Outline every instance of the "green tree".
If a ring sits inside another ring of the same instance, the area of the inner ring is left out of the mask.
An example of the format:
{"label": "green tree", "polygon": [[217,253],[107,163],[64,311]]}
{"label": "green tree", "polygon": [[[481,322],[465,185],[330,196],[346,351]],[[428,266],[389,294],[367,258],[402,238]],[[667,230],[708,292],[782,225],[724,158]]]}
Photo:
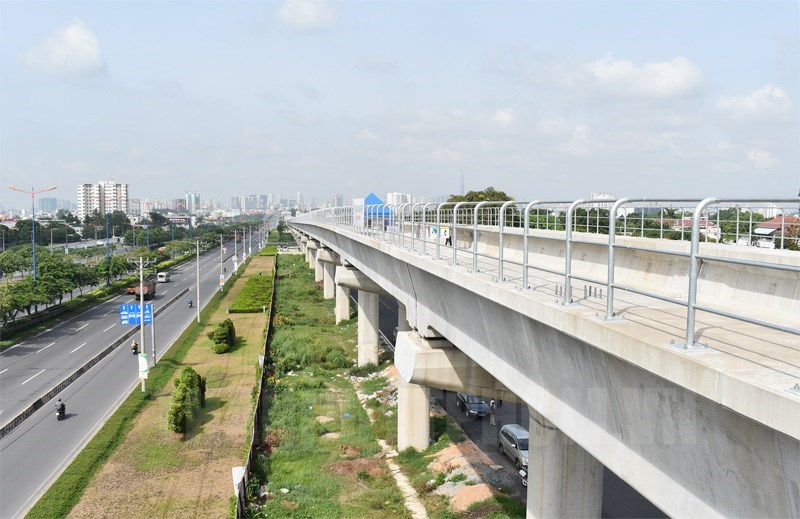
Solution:
{"label": "green tree", "polygon": [[448,202],[470,202],[493,201],[509,201],[514,200],[514,198],[502,191],[497,190],[493,187],[488,187],[481,191],[470,191],[464,195],[451,195],[447,201]]}

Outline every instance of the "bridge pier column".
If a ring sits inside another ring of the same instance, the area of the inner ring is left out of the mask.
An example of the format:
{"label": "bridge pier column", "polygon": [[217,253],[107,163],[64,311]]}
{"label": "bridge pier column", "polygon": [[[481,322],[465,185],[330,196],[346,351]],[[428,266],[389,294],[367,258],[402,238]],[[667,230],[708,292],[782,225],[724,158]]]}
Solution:
{"label": "bridge pier column", "polygon": [[378,294],[361,290],[359,290],[357,299],[358,305],[358,366],[360,367],[369,364],[378,364],[378,347],[379,303]]}
{"label": "bridge pier column", "polygon": [[340,285],[336,285],[335,290],[336,303],[335,306],[335,320],[336,324],[346,320],[350,320],[350,306],[349,295],[350,289],[347,288]]}
{"label": "bridge pier column", "polygon": [[321,253],[322,249],[316,249],[315,260],[313,265],[315,270],[315,282],[320,282],[324,281],[323,263],[320,258]]}
{"label": "bridge pier column", "polygon": [[331,299],[335,297],[335,264],[331,263],[322,263],[323,271],[323,293],[324,299]]}
{"label": "bridge pier column", "polygon": [[418,451],[426,449],[429,445],[430,432],[429,391],[427,387],[407,382],[399,376],[397,417],[398,421],[398,451],[401,452],[412,447]]}
{"label": "bridge pier column", "polygon": [[555,518],[566,517],[599,518],[601,513],[603,465],[564,434],[533,408],[529,406],[529,432],[530,436],[529,451],[529,467],[527,493],[527,518]]}
{"label": "bridge pier column", "polygon": [[306,243],[306,261],[309,266],[312,267],[314,266],[314,262],[316,259],[316,253],[320,246],[320,244],[314,240],[309,239]]}

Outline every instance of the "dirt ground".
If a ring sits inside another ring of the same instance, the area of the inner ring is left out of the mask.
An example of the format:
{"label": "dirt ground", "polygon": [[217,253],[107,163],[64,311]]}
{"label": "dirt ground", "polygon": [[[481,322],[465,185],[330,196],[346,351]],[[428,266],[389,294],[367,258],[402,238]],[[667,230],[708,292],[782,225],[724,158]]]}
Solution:
{"label": "dirt ground", "polygon": [[210,348],[211,341],[202,334],[182,362],[207,378],[206,405],[199,428],[184,438],[166,429],[166,417],[174,385],[169,383],[135,421],[133,428],[97,475],[68,517],[81,518],[227,517],[233,489],[230,468],[244,464],[244,450],[252,411],[251,390],[256,381],[255,372],[258,356],[262,348],[268,314],[225,314],[249,275],[273,271],[274,257],[254,256],[245,273],[229,290],[210,321],[214,325],[227,317],[233,319],[238,343],[234,350],[218,356]]}

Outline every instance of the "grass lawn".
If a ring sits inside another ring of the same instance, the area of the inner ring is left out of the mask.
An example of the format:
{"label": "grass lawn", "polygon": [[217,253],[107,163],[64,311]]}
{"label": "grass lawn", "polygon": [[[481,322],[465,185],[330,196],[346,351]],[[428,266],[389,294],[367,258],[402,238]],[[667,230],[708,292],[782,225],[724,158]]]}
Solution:
{"label": "grass lawn", "polygon": [[207,331],[227,317],[233,320],[237,337],[235,346],[229,353],[218,355],[211,350],[211,342],[204,333],[199,335],[181,363],[190,366],[207,379],[206,405],[199,425],[184,438],[167,430],[166,416],[174,386],[171,380],[141,412],[124,438],[92,481],[68,517],[115,517],[138,518],[165,517],[227,517],[230,512],[230,497],[233,493],[231,467],[243,464],[252,411],[252,389],[256,383],[257,359],[262,350],[268,314],[227,314],[225,308],[230,307],[249,276],[258,276],[260,272],[272,272],[275,257],[253,256],[243,276],[232,285],[206,326]]}
{"label": "grass lawn", "polygon": [[346,375],[351,371],[355,354],[357,326],[352,321],[334,325],[332,300],[323,300],[319,287],[314,283],[313,274],[300,255],[282,255],[279,260],[278,277],[276,285],[276,313],[273,323],[274,332],[270,345],[273,373],[270,382],[273,394],[268,413],[269,420],[264,434],[265,440],[256,470],[258,478],[265,483],[267,497],[259,501],[252,517],[369,518],[383,519],[410,517],[400,492],[388,469],[365,412],[359,402],[353,385]]}

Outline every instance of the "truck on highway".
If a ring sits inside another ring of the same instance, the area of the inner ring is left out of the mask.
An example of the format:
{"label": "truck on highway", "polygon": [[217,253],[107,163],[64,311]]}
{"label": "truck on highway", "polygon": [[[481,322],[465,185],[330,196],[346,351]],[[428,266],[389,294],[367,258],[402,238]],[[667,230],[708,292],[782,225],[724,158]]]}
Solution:
{"label": "truck on highway", "polygon": [[[146,300],[152,300],[155,296],[157,284],[157,280],[154,278],[150,279],[145,279],[143,283],[143,298]],[[140,297],[140,282],[136,282],[127,288],[127,293],[130,294],[135,295],[137,299]]]}

